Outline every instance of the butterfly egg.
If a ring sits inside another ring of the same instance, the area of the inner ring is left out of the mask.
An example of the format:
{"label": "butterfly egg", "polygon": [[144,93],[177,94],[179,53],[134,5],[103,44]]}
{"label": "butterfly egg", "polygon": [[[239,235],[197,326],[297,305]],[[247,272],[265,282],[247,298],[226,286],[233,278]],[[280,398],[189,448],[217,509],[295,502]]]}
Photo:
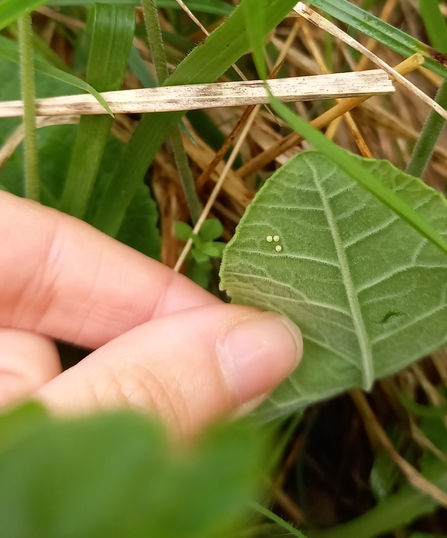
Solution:
{"label": "butterfly egg", "polygon": [[272,242],[273,241],[273,237],[270,235],[266,237],[266,241],[268,242]]}
{"label": "butterfly egg", "polygon": [[273,238],[273,241],[278,242],[280,241],[280,239],[279,235],[275,235]]}
{"label": "butterfly egg", "polygon": [[282,246],[280,245],[276,245],[275,249],[277,252],[281,252],[282,250]]}

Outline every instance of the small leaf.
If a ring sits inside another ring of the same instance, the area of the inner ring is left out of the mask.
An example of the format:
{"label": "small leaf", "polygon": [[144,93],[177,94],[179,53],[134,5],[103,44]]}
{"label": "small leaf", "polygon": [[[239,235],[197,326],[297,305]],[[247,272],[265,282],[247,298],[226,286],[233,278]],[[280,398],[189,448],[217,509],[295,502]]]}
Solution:
{"label": "small leaf", "polygon": [[211,241],[216,239],[222,236],[223,232],[223,227],[221,223],[218,219],[207,219],[202,225],[200,229],[199,235],[203,241]]}
{"label": "small leaf", "polygon": [[[260,410],[270,419],[335,394],[354,386],[364,386],[366,381],[391,374],[447,343],[447,256],[320,153],[312,151],[294,157],[268,180],[246,212],[224,254],[221,270],[222,288],[227,290],[234,302],[255,306],[285,314],[301,328],[304,339],[304,355],[300,366]],[[388,162],[352,157],[383,185],[426,220],[443,238],[447,238],[447,203],[443,196],[417,179],[398,170]]]}
{"label": "small leaf", "polygon": [[208,257],[206,261],[201,263],[197,263],[192,255],[191,258],[188,262],[187,266],[186,275],[194,282],[198,285],[205,289],[208,289],[209,285],[212,266],[211,260]]}
{"label": "small leaf", "polygon": [[221,250],[212,242],[206,242],[201,245],[200,250],[201,252],[206,254],[210,257],[218,258],[221,254]]}
{"label": "small leaf", "polygon": [[191,253],[195,261],[200,264],[203,263],[207,262],[209,260],[209,256],[206,254],[197,249],[192,249]]}
{"label": "small leaf", "polygon": [[193,233],[193,230],[191,226],[186,223],[182,222],[175,222],[175,233],[178,238],[183,241],[186,242],[190,239]]}

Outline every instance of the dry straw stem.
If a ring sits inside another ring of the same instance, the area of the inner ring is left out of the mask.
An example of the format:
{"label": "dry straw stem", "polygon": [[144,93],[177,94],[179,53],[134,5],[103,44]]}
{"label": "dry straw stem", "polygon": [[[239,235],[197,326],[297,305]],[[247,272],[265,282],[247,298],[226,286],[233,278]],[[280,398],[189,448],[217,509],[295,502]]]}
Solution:
{"label": "dry straw stem", "polygon": [[304,18],[318,27],[336,37],[368,58],[375,64],[384,70],[394,79],[405,87],[412,93],[418,97],[444,118],[447,120],[447,111],[422,91],[391,67],[384,61],[377,56],[346,33],[341,30],[335,25],[299,1],[293,10]]}
{"label": "dry straw stem", "polygon": [[[125,113],[146,113],[165,112],[259,104],[266,104],[269,100],[263,81],[248,81],[163,87],[102,93],[114,114]],[[307,101],[345,97],[372,95],[386,95],[394,92],[394,86],[385,73],[381,69],[359,73],[348,73],[287,78],[269,81],[270,91],[279,99],[285,102]],[[89,94],[77,95],[36,100],[36,112],[38,116],[84,115],[107,114],[107,112],[97,100]],[[0,103],[0,117],[19,117],[23,115],[23,101],[9,101]]]}
{"label": "dry straw stem", "polygon": [[[23,141],[25,134],[23,123],[12,133],[0,149],[0,171],[17,148]],[[45,117],[37,118],[36,123],[36,127],[37,129],[50,126],[75,124],[79,123],[80,117],[78,116],[56,116],[54,117]]]}
{"label": "dry straw stem", "polygon": [[[245,177],[264,167],[280,155],[293,147],[303,139],[299,134],[292,132],[292,133],[270,148],[257,156],[237,170],[239,177]],[[352,98],[344,100],[311,122],[310,125],[317,129],[321,129],[325,127],[348,111],[352,110],[366,101],[369,97]],[[395,71],[403,75],[407,75],[420,67],[424,62],[424,57],[420,54],[416,54],[396,66]]]}
{"label": "dry straw stem", "polygon": [[[220,177],[213,190],[201,215],[193,230],[193,234],[198,234],[203,223],[206,219],[218,195],[226,177],[234,162],[245,139],[256,117],[261,105],[257,105],[250,115],[238,140],[237,141]],[[175,266],[174,270],[178,272],[182,266],[193,243],[192,238],[191,237],[187,242]]]}
{"label": "dry straw stem", "polygon": [[369,425],[380,445],[386,450],[391,458],[405,476],[410,483],[418,489],[431,497],[441,505],[447,508],[447,494],[441,490],[427,479],[404,458],[399,454],[379,422],[371,408],[365,396],[359,389],[350,391],[351,396],[361,415],[364,423]]}
{"label": "dry straw stem", "polygon": [[[246,108],[235,126],[227,137],[225,141],[208,166],[196,181],[196,189],[199,193],[224,157],[233,142],[242,130],[245,123],[250,116],[256,105],[251,105]],[[296,36],[300,25],[300,20],[296,20],[294,24],[276,62],[268,76],[269,80],[275,79]]]}

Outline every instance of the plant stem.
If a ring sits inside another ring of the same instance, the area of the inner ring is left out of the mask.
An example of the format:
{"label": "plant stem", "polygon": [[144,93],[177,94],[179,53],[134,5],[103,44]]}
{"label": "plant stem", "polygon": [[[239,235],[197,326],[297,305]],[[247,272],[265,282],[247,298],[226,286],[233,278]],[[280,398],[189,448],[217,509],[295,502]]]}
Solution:
{"label": "plant stem", "polygon": [[[202,205],[196,192],[194,179],[191,172],[179,129],[176,127],[171,135],[171,142],[184,193],[193,224],[195,224],[199,218],[202,210]],[[154,0],[142,0],[146,29],[152,56],[155,67],[159,85],[162,85],[168,77],[168,71],[166,58],[158,16],[156,5]]]}
{"label": "plant stem", "polygon": [[18,20],[19,36],[19,41],[21,65],[21,85],[22,97],[24,104],[24,125],[25,133],[24,144],[25,166],[25,197],[39,201],[39,183],[38,158],[36,140],[35,92],[34,66],[32,36],[32,21],[30,15],[24,15]]}
{"label": "plant stem", "polygon": [[[413,151],[411,161],[408,166],[406,172],[416,177],[422,178],[432,156],[438,139],[445,124],[445,120],[438,114],[432,110],[424,126],[420,137]],[[444,81],[437,94],[436,100],[440,106],[447,108],[447,81]]]}

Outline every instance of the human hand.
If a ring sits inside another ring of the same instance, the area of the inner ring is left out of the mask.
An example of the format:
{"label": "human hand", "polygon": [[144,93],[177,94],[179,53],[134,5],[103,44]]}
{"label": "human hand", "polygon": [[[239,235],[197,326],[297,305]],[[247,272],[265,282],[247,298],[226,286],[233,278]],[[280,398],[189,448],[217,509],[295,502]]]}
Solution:
{"label": "human hand", "polygon": [[[37,398],[57,413],[81,413],[100,408],[133,407],[158,414],[173,432],[189,436],[211,421],[267,394],[296,367],[302,352],[302,340],[298,329],[288,320],[275,314],[261,312],[253,308],[225,304],[181,275],[110,238],[81,221],[35,203],[0,192],[0,246],[2,254],[0,268],[0,403],[5,404],[25,396]],[[96,350],[74,367],[62,373],[54,338]]]}

